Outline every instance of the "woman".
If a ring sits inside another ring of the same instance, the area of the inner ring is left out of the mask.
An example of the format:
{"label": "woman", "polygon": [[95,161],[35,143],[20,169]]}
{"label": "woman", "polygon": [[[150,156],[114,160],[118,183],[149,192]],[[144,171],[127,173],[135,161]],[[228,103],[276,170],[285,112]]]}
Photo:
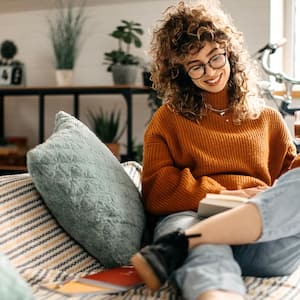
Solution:
{"label": "woman", "polygon": [[[144,141],[143,182],[143,196],[147,211],[156,217],[157,222],[154,234],[154,244],[147,246],[132,257],[132,262],[150,288],[157,289],[168,279],[175,280],[185,299],[244,299],[246,292],[241,275],[264,276],[286,275],[294,271],[300,261],[300,203],[299,199],[300,173],[300,158],[297,154],[289,132],[279,112],[265,106],[256,87],[257,77],[243,44],[243,37],[234,27],[224,13],[218,9],[201,5],[187,5],[181,2],[176,6],[169,7],[154,32],[151,49],[155,68],[152,73],[154,87],[165,104],[157,111],[147,129]],[[208,193],[222,193],[248,196],[248,203],[232,210],[201,220],[196,213],[199,202]]]}

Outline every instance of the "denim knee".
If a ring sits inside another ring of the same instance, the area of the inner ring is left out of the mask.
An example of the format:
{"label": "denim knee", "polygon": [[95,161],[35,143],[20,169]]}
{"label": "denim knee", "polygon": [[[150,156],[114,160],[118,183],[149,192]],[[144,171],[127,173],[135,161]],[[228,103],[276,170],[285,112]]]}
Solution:
{"label": "denim knee", "polygon": [[244,295],[246,292],[243,280],[241,276],[241,270],[237,262],[234,260],[231,247],[227,245],[213,245],[208,244],[195,247],[191,251],[183,266],[174,273],[174,279],[181,290],[185,299],[197,299],[203,292],[210,290],[222,290],[234,292]]}
{"label": "denim knee", "polygon": [[177,213],[171,214],[165,217],[161,218],[154,231],[154,240],[161,236],[176,230],[179,229],[186,229],[202,220],[199,218],[196,212],[192,211],[184,211]]}

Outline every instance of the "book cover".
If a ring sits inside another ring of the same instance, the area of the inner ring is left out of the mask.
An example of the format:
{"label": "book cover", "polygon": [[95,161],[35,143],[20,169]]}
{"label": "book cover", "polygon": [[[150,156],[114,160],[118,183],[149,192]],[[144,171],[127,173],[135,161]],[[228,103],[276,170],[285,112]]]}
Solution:
{"label": "book cover", "polygon": [[44,286],[44,288],[50,289],[58,293],[69,296],[75,296],[97,294],[112,294],[128,290],[129,289],[143,284],[142,278],[141,279],[133,266],[123,266],[110,269],[105,269],[101,271],[94,274],[84,276],[75,280],[68,281],[58,286],[57,285],[51,286],[52,285]]}
{"label": "book cover", "polygon": [[99,286],[103,286],[112,287],[121,290],[121,289],[126,290],[133,287],[143,284],[142,280],[133,266],[123,266],[104,270],[94,274],[88,275],[78,279],[79,282],[93,284]]}
{"label": "book cover", "polygon": [[212,194],[208,193],[205,198],[204,198],[199,202],[198,209],[198,215],[202,217],[208,217],[215,214],[228,210],[248,201],[248,198],[243,197],[239,196],[224,194]]}

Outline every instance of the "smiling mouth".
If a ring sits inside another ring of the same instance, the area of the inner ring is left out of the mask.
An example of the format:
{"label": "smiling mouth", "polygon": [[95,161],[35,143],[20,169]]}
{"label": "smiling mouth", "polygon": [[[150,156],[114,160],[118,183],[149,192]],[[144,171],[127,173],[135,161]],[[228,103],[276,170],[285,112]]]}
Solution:
{"label": "smiling mouth", "polygon": [[217,85],[221,80],[222,76],[222,72],[219,76],[213,79],[207,80],[204,82],[207,84],[213,86]]}

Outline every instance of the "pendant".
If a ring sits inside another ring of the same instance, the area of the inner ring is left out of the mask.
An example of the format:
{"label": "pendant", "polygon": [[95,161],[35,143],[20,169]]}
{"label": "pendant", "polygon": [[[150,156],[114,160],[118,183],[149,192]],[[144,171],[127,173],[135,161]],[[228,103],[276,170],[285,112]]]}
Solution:
{"label": "pendant", "polygon": [[218,109],[214,108],[209,104],[204,103],[204,107],[208,110],[209,110],[215,113],[221,115],[219,116],[224,116],[226,113],[227,112],[230,110],[230,107],[228,107],[224,109]]}

